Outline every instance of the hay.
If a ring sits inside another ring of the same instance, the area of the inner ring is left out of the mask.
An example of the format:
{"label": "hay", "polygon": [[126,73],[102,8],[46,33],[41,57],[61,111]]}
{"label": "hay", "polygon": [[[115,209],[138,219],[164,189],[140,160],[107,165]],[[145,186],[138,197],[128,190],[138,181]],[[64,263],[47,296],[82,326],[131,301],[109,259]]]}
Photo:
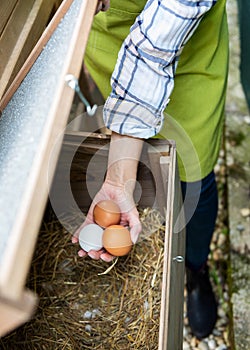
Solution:
{"label": "hay", "polygon": [[[77,254],[78,246],[72,245],[70,234],[62,227],[57,219],[51,213],[49,219],[43,222],[29,276],[28,287],[39,294],[39,306],[33,320],[4,338],[0,343],[3,349],[75,349],[144,349],[158,349],[159,322],[160,314],[162,270],[164,245],[163,239],[164,231],[160,214],[152,209],[145,209],[140,211],[141,220],[143,224],[143,232],[142,239],[133,248],[130,254],[125,257],[118,258],[112,263],[91,260],[90,258],[79,258]],[[66,221],[75,223],[77,219],[74,215],[69,215]]]}

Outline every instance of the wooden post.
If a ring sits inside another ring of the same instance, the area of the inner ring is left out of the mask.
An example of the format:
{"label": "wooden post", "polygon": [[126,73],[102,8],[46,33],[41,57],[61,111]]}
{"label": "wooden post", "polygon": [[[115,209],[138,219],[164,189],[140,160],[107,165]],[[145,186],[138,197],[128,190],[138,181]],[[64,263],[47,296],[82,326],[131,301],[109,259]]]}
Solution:
{"label": "wooden post", "polygon": [[151,170],[155,180],[156,186],[156,205],[163,216],[165,216],[167,202],[166,204],[167,195],[166,197],[167,192],[165,186],[166,186],[165,181],[168,179],[165,175],[163,179],[163,176],[160,164],[160,159],[164,154],[165,156],[169,155],[169,145],[161,145],[163,146],[149,147],[148,150],[148,154]]}
{"label": "wooden post", "polygon": [[28,290],[24,290],[18,299],[14,300],[14,301],[4,297],[0,297],[0,337],[1,337],[8,333],[30,319],[32,316],[35,310],[38,298],[35,294]]}
{"label": "wooden post", "polygon": [[163,267],[163,281],[161,305],[161,315],[159,341],[159,350],[181,350],[183,345],[183,315],[184,293],[185,254],[185,225],[182,207],[182,200],[176,160],[176,149],[172,146],[169,157],[164,156],[160,158],[160,163],[165,191],[167,198],[165,230],[164,266]]}

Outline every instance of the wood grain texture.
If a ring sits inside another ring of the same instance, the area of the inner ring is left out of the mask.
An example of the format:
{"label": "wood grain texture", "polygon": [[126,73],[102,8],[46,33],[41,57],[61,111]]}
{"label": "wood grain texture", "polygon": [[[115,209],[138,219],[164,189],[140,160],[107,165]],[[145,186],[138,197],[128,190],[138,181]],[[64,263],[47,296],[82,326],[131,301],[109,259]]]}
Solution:
{"label": "wood grain texture", "polygon": [[[46,26],[54,3],[53,0],[29,0],[25,1],[18,1],[12,12],[0,38],[0,45],[1,49],[0,54],[0,100],[6,90],[9,86],[27,58]],[[1,9],[3,5],[1,2],[0,7]]]}
{"label": "wood grain texture", "polygon": [[34,312],[38,301],[37,296],[32,292],[28,290],[24,290],[20,297],[14,301],[4,297],[0,297],[0,337],[5,335],[9,332],[18,327],[30,319]]}
{"label": "wood grain texture", "polygon": [[28,0],[28,2],[20,2],[12,15],[4,34],[0,40],[1,51],[0,68],[0,111],[4,109],[15,92],[29,71],[61,20],[71,5],[73,0],[64,0],[48,26],[46,27],[47,22],[54,4],[53,0],[36,0],[33,5],[34,0]]}
{"label": "wood grain texture", "polygon": [[0,9],[0,19],[1,17],[0,26],[0,38],[2,35],[2,33],[9,20],[14,9],[18,1],[19,0],[1,0]]}
{"label": "wood grain texture", "polygon": [[[162,290],[161,307],[161,315],[159,337],[159,350],[173,350],[171,349],[181,350],[183,346],[183,316],[184,294],[185,253],[185,228],[184,217],[182,214],[182,202],[176,157],[176,150],[174,146],[170,153],[170,157],[161,157],[160,163],[164,185],[167,197],[167,203],[165,227],[165,240]],[[177,256],[183,258],[183,261],[178,262]]]}

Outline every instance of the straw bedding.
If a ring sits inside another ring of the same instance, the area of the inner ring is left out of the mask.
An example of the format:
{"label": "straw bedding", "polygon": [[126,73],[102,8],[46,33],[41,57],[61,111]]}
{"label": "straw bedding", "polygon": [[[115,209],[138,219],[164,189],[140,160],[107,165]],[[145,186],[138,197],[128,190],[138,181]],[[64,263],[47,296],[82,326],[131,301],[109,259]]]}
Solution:
{"label": "straw bedding", "polygon": [[[29,276],[28,287],[38,293],[39,299],[38,308],[32,320],[5,338],[1,345],[3,349],[75,349],[117,349],[121,350],[134,349],[158,349],[158,341],[161,295],[161,287],[164,241],[164,229],[160,215],[157,211],[147,208],[139,211],[143,227],[143,233],[140,240],[133,248],[128,256],[118,258],[111,263],[106,263],[102,261],[94,261],[89,258],[79,258],[77,254],[78,246],[72,244],[70,235],[61,225],[50,210],[42,225]],[[66,216],[66,221],[76,224],[77,219],[73,214]]]}

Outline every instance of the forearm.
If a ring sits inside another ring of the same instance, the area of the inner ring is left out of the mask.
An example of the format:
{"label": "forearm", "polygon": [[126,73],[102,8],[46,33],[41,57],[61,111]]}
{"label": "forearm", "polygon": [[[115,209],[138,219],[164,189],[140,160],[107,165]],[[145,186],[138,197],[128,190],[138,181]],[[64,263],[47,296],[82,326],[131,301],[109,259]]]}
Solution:
{"label": "forearm", "polygon": [[138,164],[140,157],[142,149],[143,143],[143,139],[140,139],[128,136],[118,134],[113,132],[111,138],[109,154],[108,163],[108,167],[105,181],[112,184],[126,188],[126,192],[133,193],[134,188],[136,179]]}

